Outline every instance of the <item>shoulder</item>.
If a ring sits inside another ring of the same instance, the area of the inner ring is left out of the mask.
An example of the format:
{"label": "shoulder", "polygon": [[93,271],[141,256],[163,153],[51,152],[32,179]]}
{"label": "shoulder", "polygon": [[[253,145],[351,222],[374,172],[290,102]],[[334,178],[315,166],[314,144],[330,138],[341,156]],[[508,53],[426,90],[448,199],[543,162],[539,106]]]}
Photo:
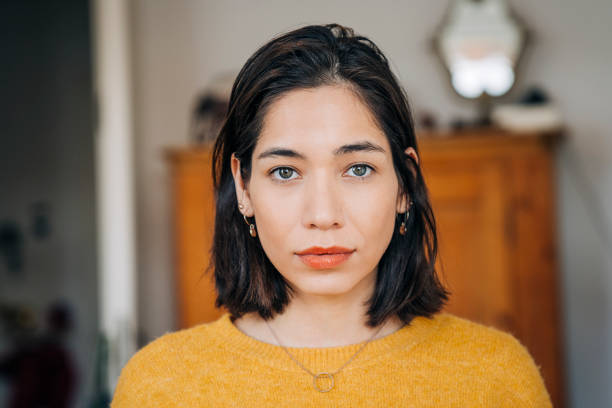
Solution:
{"label": "shoulder", "polygon": [[449,351],[449,355],[455,362],[465,366],[473,366],[481,373],[487,376],[490,382],[498,386],[508,400],[521,406],[551,406],[549,396],[544,384],[540,369],[527,349],[514,335],[491,326],[484,325],[452,314],[443,312],[433,318],[439,322],[438,329],[432,340],[437,346]]}
{"label": "shoulder", "polygon": [[436,343],[448,350],[454,350],[454,357],[463,357],[482,364],[491,363],[500,368],[509,369],[517,365],[525,365],[529,366],[534,363],[533,359],[526,347],[512,334],[494,327],[475,322],[452,314],[442,312],[433,318],[439,321],[437,332],[434,334]]}
{"label": "shoulder", "polygon": [[[144,396],[151,397],[151,393],[157,390],[162,390],[165,385],[170,385],[183,380],[184,373],[189,373],[191,369],[202,361],[210,358],[214,355],[218,345],[218,340],[214,333],[214,329],[218,322],[213,322],[196,326],[191,328],[165,334],[152,341],[132,356],[122,370],[113,396],[112,407],[124,407],[133,406],[137,401],[141,401]],[[161,399],[156,401],[162,403]]]}
{"label": "shoulder", "polygon": [[437,337],[447,343],[467,352],[476,351],[480,354],[488,355],[492,353],[497,356],[501,352],[523,353],[527,351],[520,341],[510,333],[501,330],[497,328],[472,321],[446,312],[435,315],[434,319],[438,321],[438,326]]}

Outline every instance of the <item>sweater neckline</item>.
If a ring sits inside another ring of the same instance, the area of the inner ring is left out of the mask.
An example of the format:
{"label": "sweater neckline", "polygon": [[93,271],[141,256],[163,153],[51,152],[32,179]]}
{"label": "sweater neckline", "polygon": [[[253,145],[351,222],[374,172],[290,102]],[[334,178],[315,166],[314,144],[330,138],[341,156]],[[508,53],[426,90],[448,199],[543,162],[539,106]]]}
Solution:
{"label": "sweater neckline", "polygon": [[[249,336],[233,324],[230,314],[226,312],[216,321],[207,326],[214,332],[222,347],[243,357],[256,360],[269,366],[289,371],[303,371],[300,367],[290,358],[282,347],[276,344],[267,343]],[[410,323],[392,333],[380,338],[370,341],[342,371],[360,368],[376,363],[380,358],[384,358],[388,352],[400,349],[408,350],[424,340],[438,329],[442,316],[446,313],[439,313],[430,318],[420,316],[414,317]],[[361,348],[366,341],[358,343],[342,346],[318,348],[298,347],[286,347],[292,356],[313,372],[328,371],[333,372],[339,368]]]}

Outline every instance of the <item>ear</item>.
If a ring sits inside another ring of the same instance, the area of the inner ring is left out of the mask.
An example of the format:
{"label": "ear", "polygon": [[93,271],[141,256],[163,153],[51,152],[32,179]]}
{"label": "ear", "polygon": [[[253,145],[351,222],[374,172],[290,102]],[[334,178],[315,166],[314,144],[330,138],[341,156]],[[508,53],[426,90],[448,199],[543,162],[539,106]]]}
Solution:
{"label": "ear", "polygon": [[[401,193],[400,191],[398,199],[397,212],[402,214],[408,210],[407,203],[407,193]],[[417,165],[419,164],[419,159],[417,153],[413,147],[408,147],[405,151],[406,156],[409,156],[413,158]],[[416,175],[415,171],[411,169],[413,173],[413,176],[417,176]],[[411,168],[412,164],[408,162],[408,167]],[[409,161],[408,157],[406,157],[406,160]]]}
{"label": "ear", "polygon": [[409,147],[405,150],[405,154],[408,156],[412,157],[415,161],[418,166],[419,162],[419,159],[415,150],[413,147]]}
{"label": "ear", "polygon": [[232,152],[231,159],[231,169],[234,181],[236,193],[237,200],[239,205],[241,204],[245,207],[239,210],[242,214],[252,218],[253,214],[252,207],[250,197],[240,171],[240,160]]}

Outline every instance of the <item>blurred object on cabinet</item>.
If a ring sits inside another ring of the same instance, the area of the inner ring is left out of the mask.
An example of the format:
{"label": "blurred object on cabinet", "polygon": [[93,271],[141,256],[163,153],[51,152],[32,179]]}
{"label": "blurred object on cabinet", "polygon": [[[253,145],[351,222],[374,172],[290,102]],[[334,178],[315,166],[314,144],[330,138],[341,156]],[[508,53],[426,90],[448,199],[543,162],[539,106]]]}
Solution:
{"label": "blurred object on cabinet", "polygon": [[495,126],[509,131],[518,132],[551,132],[560,131],[563,127],[562,115],[552,102],[544,90],[532,85],[519,100],[514,103],[498,105],[492,108],[491,115],[491,121]]}
{"label": "blurred object on cabinet", "polygon": [[504,104],[506,105],[499,105],[494,107],[491,113],[491,120],[496,126],[515,132],[551,132],[559,130],[562,126],[561,116],[558,110],[553,106],[548,104],[536,105]]}
{"label": "blurred object on cabinet", "polygon": [[[477,322],[511,332],[527,347],[541,371],[555,407],[564,407],[564,376],[556,253],[554,150],[559,133],[511,133],[491,128],[468,129],[457,132],[418,132],[422,167],[436,217],[440,243],[438,271],[451,292],[451,299],[445,310]],[[214,224],[214,199],[211,175],[211,149],[204,147],[167,150],[173,179],[176,272],[181,327],[189,327],[199,323],[213,321],[225,311],[214,308],[215,292],[212,273],[204,274],[208,264]]]}
{"label": "blurred object on cabinet", "polygon": [[236,72],[222,72],[215,75],[208,85],[196,98],[192,112],[190,130],[192,142],[199,145],[206,145],[213,144],[224,122],[228,107],[232,86],[237,74]]}

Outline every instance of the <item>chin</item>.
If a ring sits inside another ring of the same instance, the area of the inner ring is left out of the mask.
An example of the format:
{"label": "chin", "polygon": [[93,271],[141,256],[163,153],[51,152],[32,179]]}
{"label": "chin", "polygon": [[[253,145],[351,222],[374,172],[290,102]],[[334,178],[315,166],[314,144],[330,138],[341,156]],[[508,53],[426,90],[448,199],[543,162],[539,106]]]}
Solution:
{"label": "chin", "polygon": [[[331,296],[338,296],[348,294],[358,286],[360,280],[353,277],[347,280],[346,272],[333,271],[325,272],[319,276],[312,276],[291,281],[292,285],[301,293],[310,295]],[[340,275],[344,272],[344,276]],[[328,275],[322,275],[326,273]]]}

